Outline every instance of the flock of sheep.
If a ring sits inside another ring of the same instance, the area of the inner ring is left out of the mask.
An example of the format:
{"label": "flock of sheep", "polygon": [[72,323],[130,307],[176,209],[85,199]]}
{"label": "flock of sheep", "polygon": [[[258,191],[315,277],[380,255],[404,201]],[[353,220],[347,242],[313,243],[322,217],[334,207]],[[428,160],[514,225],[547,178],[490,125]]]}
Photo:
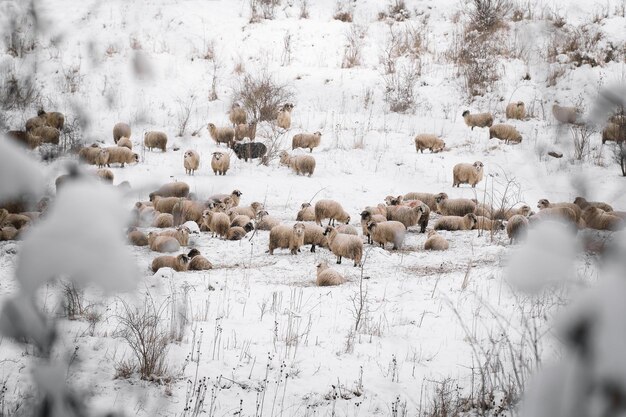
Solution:
{"label": "flock of sheep", "polygon": [[[323,199],[313,204],[303,203],[291,222],[284,222],[269,215],[262,203],[240,204],[241,192],[237,190],[201,200],[189,193],[189,185],[184,182],[175,182],[164,185],[149,195],[149,201],[138,201],[133,208],[133,223],[127,232],[128,243],[162,253],[174,253],[189,245],[189,234],[194,231],[211,233],[213,237],[226,240],[240,240],[250,233],[269,232],[269,255],[282,248],[295,255],[307,244],[314,253],[317,247],[328,249],[336,256],[338,265],[345,258],[352,260],[354,266],[362,265],[364,242],[395,250],[402,249],[406,234],[412,227],[415,232],[428,233],[423,250],[448,250],[449,242],[437,231],[499,230],[505,228],[511,244],[523,239],[531,224],[547,220],[562,222],[574,229],[590,228],[604,230],[619,230],[625,226],[626,212],[615,211],[607,203],[587,201],[580,196],[572,202],[551,203],[545,199],[539,200],[536,213],[527,205],[497,209],[473,199],[451,198],[444,192],[436,194],[413,192],[398,196],[387,196],[384,201],[364,208],[360,213],[360,231],[351,224],[352,217],[338,201]],[[218,127],[212,123],[207,125],[211,138],[218,144],[225,143],[239,159],[265,158],[267,147],[256,141],[256,121],[248,122],[245,110],[235,103],[229,113],[232,126]],[[102,147],[96,144],[78,149],[79,160],[98,167],[94,174],[108,182],[113,182],[112,164],[124,165],[139,162],[139,155],[133,152],[130,125],[118,122],[113,129],[114,146]],[[24,131],[10,131],[7,136],[33,149],[43,143],[58,144],[64,121],[62,113],[40,111],[36,117],[28,119]],[[48,200],[43,198],[34,209],[18,202],[4,204],[0,209],[0,240],[16,240],[46,209]],[[153,272],[165,266],[179,271],[212,269],[213,265],[195,248],[186,254],[157,256],[150,265]],[[468,127],[489,128],[489,136],[510,143],[519,143],[523,138],[513,125],[493,124],[494,118],[490,113],[472,114],[466,110],[462,115]],[[483,178],[483,162],[477,161],[473,163],[459,163],[452,168],[453,188],[466,184],[475,187]],[[280,163],[289,167],[299,175],[313,175],[316,164],[313,155],[291,155],[286,151],[280,151]],[[445,142],[434,134],[420,134],[415,137],[416,151],[439,152],[445,150]],[[317,285],[336,285],[345,282],[345,278],[322,261],[317,268]],[[142,136],[145,149],[166,152],[168,139],[164,132],[148,131]],[[321,132],[296,134],[292,140],[292,149],[301,148],[312,150],[320,145]],[[226,175],[230,166],[229,152],[216,151],[212,154],[211,168],[215,175]],[[602,141],[622,141],[621,116],[614,116],[602,134]],[[575,108],[556,105],[552,109],[554,117],[561,123],[576,123],[580,114]],[[186,150],[182,161],[186,174],[193,175],[200,165],[200,156],[195,150]],[[293,104],[287,103],[278,110],[275,121],[278,128],[290,129]],[[506,107],[506,118],[523,120],[526,116],[524,102],[514,102]],[[57,189],[72,175],[57,177]],[[158,228],[146,234],[141,228]],[[124,182],[118,186],[131,186]]]}

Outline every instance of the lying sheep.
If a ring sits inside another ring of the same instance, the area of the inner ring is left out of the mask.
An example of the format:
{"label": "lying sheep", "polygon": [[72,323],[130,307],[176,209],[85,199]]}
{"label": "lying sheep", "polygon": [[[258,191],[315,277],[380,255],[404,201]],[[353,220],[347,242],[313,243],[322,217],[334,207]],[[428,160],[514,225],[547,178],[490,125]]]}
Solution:
{"label": "lying sheep", "polygon": [[475,188],[476,184],[480,182],[483,178],[483,168],[484,166],[482,162],[477,161],[472,164],[466,163],[460,163],[455,165],[453,169],[453,187],[458,187],[462,184],[468,184]]}
{"label": "lying sheep", "polygon": [[150,202],[157,196],[166,197],[188,197],[189,193],[189,185],[184,182],[174,182],[162,185],[158,190],[154,191],[149,194]]}
{"label": "lying sheep", "polygon": [[157,236],[163,236],[175,238],[181,246],[188,246],[189,242],[189,238],[190,230],[184,226],[180,226],[174,229],[168,229],[160,232]]}
{"label": "lying sheep", "polygon": [[231,108],[229,112],[229,119],[231,123],[235,126],[246,123],[247,117],[245,110],[241,107],[239,103],[234,103]]}
{"label": "lying sheep", "polygon": [[510,240],[510,244],[517,243],[526,238],[529,223],[528,218],[522,215],[516,214],[511,217],[508,221],[506,227],[507,234]]}
{"label": "lying sheep", "polygon": [[503,230],[505,228],[503,222],[497,219],[496,220],[492,220],[486,217],[482,216],[476,216],[477,221],[474,227],[474,229],[480,230],[493,231]]}
{"label": "lying sheep", "polygon": [[257,213],[257,220],[255,228],[258,230],[263,230],[268,231],[272,229],[276,225],[280,224],[280,220],[268,215],[268,211],[262,210]]}
{"label": "lying sheep", "polygon": [[166,148],[168,139],[166,133],[159,131],[150,131],[144,133],[144,144],[150,151],[154,148],[160,149],[164,152],[166,152]]}
{"label": "lying sheep", "polygon": [[356,228],[354,226],[347,224],[343,224],[335,227],[338,233],[343,234],[348,234],[358,236],[358,232]]}
{"label": "lying sheep", "polygon": [[436,195],[437,213],[446,216],[463,216],[469,213],[473,213],[475,211],[476,205],[472,200],[468,199],[449,199],[447,193],[440,193]]}
{"label": "lying sheep", "polygon": [[0,241],[9,241],[16,240],[19,238],[20,232],[19,230],[11,226],[6,226],[4,227],[0,227]]}
{"label": "lying sheep", "polygon": [[205,210],[203,213],[203,222],[206,228],[213,233],[213,237],[218,236],[222,238],[226,238],[230,227],[230,219],[225,213],[217,212],[213,212],[209,210]]}
{"label": "lying sheep", "polygon": [[407,229],[403,224],[397,221],[391,220],[389,221],[377,223],[372,221],[368,223],[367,227],[372,240],[377,243],[384,249],[386,243],[393,243],[393,250],[401,249]]}
{"label": "lying sheep", "polygon": [[227,153],[219,152],[214,152],[212,158],[211,163],[211,167],[215,175],[225,175],[228,170],[230,166],[230,158]]}
{"label": "lying sheep", "polygon": [[224,202],[230,197],[232,203],[230,207],[236,207],[239,205],[240,199],[242,192],[238,190],[234,190],[229,194],[217,194],[209,197],[208,201],[213,203],[217,203]]}
{"label": "lying sheep", "polygon": [[474,127],[488,127],[492,126],[494,118],[491,113],[486,113],[470,114],[469,110],[465,110],[462,115],[467,126],[471,128],[472,131]]}
{"label": "lying sheep", "polygon": [[368,224],[373,222],[376,223],[387,222],[387,217],[380,214],[374,214],[370,209],[366,208],[365,210],[361,212],[361,224],[363,233],[367,238],[367,243],[370,244],[372,243],[372,239],[369,232]]}
{"label": "lying sheep", "polygon": [[180,250],[180,245],[179,241],[175,238],[170,236],[161,236],[153,231],[148,234],[148,240],[149,246],[152,251],[163,252],[175,252]]}
{"label": "lying sheep", "polygon": [[505,113],[507,119],[512,119],[523,120],[526,115],[524,102],[520,101],[519,102],[509,103],[506,107]]}
{"label": "lying sheep", "polygon": [[552,108],[553,115],[558,122],[566,124],[576,124],[578,117],[578,109],[575,107],[562,107],[555,103]]}
{"label": "lying sheep", "polygon": [[207,125],[211,138],[217,143],[215,144],[226,143],[228,147],[232,147],[235,134],[234,128],[228,127],[222,127],[218,128],[215,124],[209,122],[208,127]]}
{"label": "lying sheep", "polygon": [[129,149],[125,147],[119,147],[115,146],[106,148],[109,153],[109,159],[107,165],[109,168],[112,163],[119,163],[123,169],[125,164],[139,163],[139,157],[137,153],[134,153]]}
{"label": "lying sheep", "polygon": [[250,216],[244,215],[235,215],[235,217],[231,219],[231,222],[230,227],[242,227],[249,223],[251,220]]}
{"label": "lying sheep", "polygon": [[328,218],[329,220],[329,225],[335,225],[335,220],[348,224],[350,221],[350,217],[349,215],[338,202],[328,199],[324,199],[318,201],[315,205],[314,211],[315,213],[315,222],[321,226],[322,224],[322,220]]}
{"label": "lying sheep", "polygon": [[143,203],[137,202],[134,207],[132,211],[133,217],[133,225],[142,227],[151,225],[154,220],[159,213],[151,206],[147,206]]}
{"label": "lying sheep", "polygon": [[340,285],[348,281],[342,275],[334,270],[330,268],[326,262],[322,262],[317,265],[317,271],[316,286],[331,286]]}
{"label": "lying sheep", "polygon": [[177,272],[183,272],[188,270],[188,266],[189,260],[186,254],[181,254],[175,257],[173,256],[160,256],[156,258],[152,261],[151,268],[153,272],[157,272],[161,268],[167,267],[171,268]]}
{"label": "lying sheep", "polygon": [[615,231],[623,229],[625,225],[624,220],[605,211],[597,207],[590,206],[583,211],[582,216],[588,228],[600,230],[606,230]]}
{"label": "lying sheep", "polygon": [[42,109],[38,110],[38,117],[43,118],[45,125],[46,125],[59,130],[59,131],[63,129],[64,125],[64,115],[59,112],[47,112]]}
{"label": "lying sheep", "polygon": [[445,147],[445,142],[434,134],[419,134],[414,139],[416,151],[423,153],[423,149],[430,149],[431,153],[435,153],[443,151]]}
{"label": "lying sheep", "polygon": [[539,199],[537,206],[540,210],[547,208],[566,207],[572,210],[575,214],[575,221],[577,222],[581,218],[582,212],[581,208],[577,205],[573,203],[562,202],[558,203],[551,203],[546,199]]}
{"label": "lying sheep", "polygon": [[243,227],[236,226],[234,227],[230,227],[227,234],[226,239],[232,241],[239,240],[243,239],[248,232],[254,229],[253,223],[249,222]]}
{"label": "lying sheep", "polygon": [[198,250],[194,248],[190,250],[190,251],[187,255],[190,260],[188,266],[188,270],[192,270],[196,271],[207,270],[213,269],[213,265],[207,259],[202,256]]}
{"label": "lying sheep", "polygon": [[607,141],[620,142],[626,141],[626,124],[622,123],[618,124],[619,123],[608,123],[605,127],[602,132],[602,144],[605,144]]}
{"label": "lying sheep", "polygon": [[238,159],[243,159],[246,163],[250,159],[263,158],[267,152],[267,147],[263,143],[254,142],[250,143],[235,143],[233,146],[233,150]]}
{"label": "lying sheep", "polygon": [[184,167],[187,175],[194,175],[195,171],[199,168],[200,158],[199,154],[192,150],[187,150],[184,155]]}
{"label": "lying sheep", "polygon": [[57,145],[59,144],[60,132],[58,129],[48,126],[41,126],[33,129],[30,133],[34,136],[39,138],[39,143],[48,143],[52,144]]}
{"label": "lying sheep", "polygon": [[431,193],[411,192],[403,195],[403,200],[419,200],[428,205],[431,211],[437,211],[437,205],[435,199],[435,195]]}
{"label": "lying sheep", "polygon": [[118,142],[122,137],[129,138],[131,137],[131,130],[130,126],[126,123],[122,122],[119,122],[114,125],[113,130],[113,135],[114,143],[118,144]]}
{"label": "lying sheep", "polygon": [[310,244],[311,246],[310,252],[316,252],[316,245],[324,248],[328,248],[328,241],[327,236],[324,235],[325,229],[322,227],[312,223],[303,223],[305,227],[304,238],[303,244],[305,245]]}
{"label": "lying sheep", "polygon": [[33,135],[32,132],[24,130],[24,131],[13,130],[5,133],[7,137],[14,140],[18,145],[25,146],[29,149],[34,149],[41,145],[42,141],[41,137]]}
{"label": "lying sheep", "polygon": [[98,149],[97,153],[93,152],[97,155],[95,157],[94,162],[98,167],[99,168],[103,168],[104,166],[109,164],[110,158],[110,153],[108,149]]}
{"label": "lying sheep", "polygon": [[439,218],[435,224],[434,229],[437,230],[446,230],[450,231],[465,230],[472,230],[475,226],[477,222],[477,217],[473,213],[469,213],[462,217],[460,216],[443,216]]}
{"label": "lying sheep", "polygon": [[315,221],[315,211],[313,207],[312,207],[310,203],[302,203],[300,212],[299,210],[296,217],[297,222],[298,221]]}
{"label": "lying sheep", "polygon": [[97,165],[96,159],[101,149],[98,144],[93,144],[88,147],[83,147],[79,150],[78,155],[80,160],[91,165]]}
{"label": "lying sheep", "polygon": [[[424,204],[422,203],[416,207],[402,206],[394,206],[393,210],[388,209],[387,220],[392,221],[397,221],[403,224],[408,230],[408,228],[419,224],[421,232],[425,231],[429,218],[424,216],[427,211],[429,217],[430,209]],[[424,222],[423,216],[427,220]]]}
{"label": "lying sheep", "polygon": [[103,169],[98,169],[95,174],[99,178],[103,181],[107,183],[112,184],[114,180],[114,175],[112,171],[108,169],[102,168]]}
{"label": "lying sheep", "polygon": [[269,251],[270,255],[273,255],[274,250],[278,248],[285,249],[289,249],[291,254],[296,255],[300,247],[304,244],[305,226],[304,224],[299,222],[292,226],[286,225],[279,225],[271,229],[269,239]]}
{"label": "lying sheep", "polygon": [[45,119],[42,117],[36,116],[31,118],[30,118],[26,121],[25,125],[25,129],[28,133],[38,127],[44,126],[46,123]]}
{"label": "lying sheep", "polygon": [[428,237],[424,244],[424,250],[430,250],[441,251],[449,249],[449,244],[447,240],[442,236],[435,231],[437,230],[430,230],[428,233]]}
{"label": "lying sheep", "polygon": [[527,218],[532,212],[530,206],[524,204],[517,208],[499,209],[494,211],[491,217],[492,219],[509,220],[512,216],[517,215],[521,215]]}
{"label": "lying sheep", "polygon": [[173,214],[173,210],[175,205],[179,202],[179,197],[167,197],[155,196],[152,201],[155,210],[161,213],[166,213]]}
{"label": "lying sheep", "polygon": [[136,246],[146,246],[149,244],[147,236],[143,232],[139,231],[136,227],[131,227],[128,231],[127,236],[127,240],[129,244]]}
{"label": "lying sheep", "polygon": [[316,165],[316,161],[312,156],[306,155],[301,155],[291,156],[285,151],[281,151],[279,155],[280,159],[280,163],[289,167],[298,175],[307,175],[310,177],[314,172]]}
{"label": "lying sheep", "polygon": [[154,219],[151,224],[151,227],[162,228],[169,228],[174,227],[174,218],[172,214],[168,213],[159,213]]}
{"label": "lying sheep", "polygon": [[522,135],[518,132],[514,126],[507,124],[497,124],[489,127],[489,139],[496,138],[505,141],[505,144],[512,143],[520,143],[522,140]]}
{"label": "lying sheep", "polygon": [[264,209],[263,203],[258,202],[254,202],[249,205],[251,206],[243,207],[234,207],[228,210],[229,216],[231,217],[231,221],[236,215],[245,215],[252,219],[257,217],[258,212]]}
{"label": "lying sheep", "polygon": [[286,130],[290,128],[291,124],[291,112],[295,106],[290,103],[285,103],[279,111],[277,115],[277,126],[281,128]]}
{"label": "lying sheep", "polygon": [[251,122],[247,123],[244,123],[236,125],[235,130],[235,141],[241,141],[246,137],[250,139],[250,141],[254,141],[256,136],[256,132],[257,124],[256,122]]}
{"label": "lying sheep", "polygon": [[590,202],[585,199],[586,198],[580,197],[576,197],[574,201],[574,205],[575,204],[581,208],[581,210],[584,210],[589,207],[596,207],[601,209],[605,211],[606,212],[611,212],[613,211],[613,207],[606,203],[602,202],[593,202],[595,201]]}
{"label": "lying sheep", "polygon": [[304,133],[297,134],[293,136],[292,141],[292,150],[295,150],[297,148],[308,148],[312,153],[312,150],[320,145],[322,133],[318,131],[312,134]]}
{"label": "lying sheep", "polygon": [[11,226],[17,229],[20,229],[26,225],[30,224],[31,220],[29,217],[21,214],[13,213],[9,213],[7,209],[2,208],[4,209],[0,209],[0,226]]}
{"label": "lying sheep", "polygon": [[340,234],[331,226],[327,226],[323,234],[328,237],[328,244],[329,248],[337,258],[337,263],[340,264],[343,257],[354,260],[354,267],[360,266],[363,252],[363,243],[359,237],[352,235]]}
{"label": "lying sheep", "polygon": [[124,147],[128,148],[128,149],[132,150],[133,146],[132,142],[128,137],[124,136],[123,136],[116,142],[117,146]]}

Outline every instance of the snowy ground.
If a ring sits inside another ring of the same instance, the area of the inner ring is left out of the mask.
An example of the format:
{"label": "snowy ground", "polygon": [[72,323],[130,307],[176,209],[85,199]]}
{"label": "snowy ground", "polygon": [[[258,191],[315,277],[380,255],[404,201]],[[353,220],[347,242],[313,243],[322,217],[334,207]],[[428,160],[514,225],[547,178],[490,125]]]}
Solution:
{"label": "snowy ground", "polygon": [[[508,176],[520,184],[520,201],[535,207],[537,200],[572,201],[580,193],[572,179],[585,177],[588,198],[625,208],[619,167],[611,161],[611,151],[595,133],[589,160],[573,162],[570,132],[558,130],[549,111],[555,98],[565,105],[583,102],[587,107],[602,87],[624,80],[624,62],[572,69],[553,87],[545,88],[548,66],[539,60],[551,35],[552,24],[539,18],[512,23],[507,34],[530,50],[528,60],[502,59],[502,78],[490,93],[468,104],[454,66],[444,56],[454,34],[457,1],[407,1],[415,22],[427,22],[427,50],[424,54],[415,114],[388,113],[385,106],[379,53],[390,30],[375,18],[383,3],[371,0],[356,3],[355,22],[366,27],[360,67],[340,68],[349,24],[332,19],[336,2],[329,0],[310,2],[308,19],[299,19],[299,2],[277,8],[276,18],[249,25],[249,1],[72,2],[57,0],[38,5],[46,26],[36,53],[19,59],[6,56],[1,59],[18,70],[37,64],[37,84],[43,89],[45,108],[86,117],[85,141],[112,144],[111,129],[117,121],[130,121],[139,165],[114,169],[116,184],[128,180],[134,189],[127,200],[129,209],[159,183],[175,180],[187,182],[198,197],[241,189],[243,205],[260,200],[272,216],[293,222],[301,203],[326,197],[340,201],[357,227],[361,208],[381,203],[385,196],[421,191],[482,200],[501,192]],[[477,358],[471,344],[488,346],[505,333],[528,353],[527,334],[529,320],[547,333],[540,344],[540,357],[552,357],[551,320],[563,300],[555,295],[532,299],[512,289],[506,280],[506,261],[520,249],[510,246],[505,233],[444,232],[451,249],[438,254],[423,251],[425,235],[410,230],[402,251],[392,252],[369,246],[362,272],[348,261],[334,266],[334,255],[323,249],[294,256],[279,250],[273,257],[266,253],[269,231],[235,243],[196,235],[192,243],[217,267],[212,271],[153,275],[148,266],[156,254],[145,248],[130,247],[143,276],[135,292],[118,297],[106,296],[88,287],[84,301],[102,316],[98,322],[60,319],[60,344],[53,355],[68,359],[67,383],[84,394],[96,411],[119,410],[129,415],[195,415],[185,409],[190,387],[207,377],[204,411],[210,415],[323,416],[416,415],[430,404],[433,391],[445,378],[452,378],[464,397],[470,394]],[[322,131],[322,145],[313,152],[318,165],[312,178],[298,176],[274,161],[268,166],[231,159],[231,170],[221,178],[210,172],[210,154],[219,148],[210,138],[205,123],[228,124],[231,91],[241,77],[233,69],[239,63],[251,74],[264,67],[279,80],[290,84],[295,94],[292,128],[282,136],[282,147],[289,149],[293,133]],[[140,307],[147,297],[164,306],[163,326],[182,309],[189,320],[179,341],[169,344],[167,356],[169,380],[160,384],[138,379],[114,379],[117,364],[132,357],[127,344],[116,336],[124,300]],[[487,129],[468,129],[461,116],[462,110],[491,111],[503,122],[506,103],[521,100],[534,105],[534,118],[513,122],[525,139],[516,147],[489,140]],[[7,388],[4,398],[9,407],[24,401],[31,389],[31,371],[39,359],[6,338],[0,342],[0,378]],[[622,2],[546,1],[533,3],[537,11],[556,11],[570,23],[587,22],[606,7],[610,15],[599,24],[607,41],[623,44],[626,19],[613,13]],[[486,178],[475,190],[467,186],[452,190],[452,168],[457,162],[484,162]],[[0,244],[0,294],[3,298],[15,293],[13,242]],[[324,259],[351,280],[338,288],[315,287],[315,265]],[[442,134],[449,150],[439,154],[416,153],[412,138],[418,133]],[[163,129],[170,139],[166,153],[142,150],[142,131]],[[41,291],[42,308],[51,315],[61,314],[61,291],[58,284],[50,284]],[[361,275],[367,292],[365,323],[355,332],[355,306]],[[194,177],[186,177],[181,157],[186,149],[198,150],[203,164]],[[218,64],[218,101],[208,101],[214,63],[202,57],[212,41]],[[187,134],[176,138],[180,110],[192,94],[195,99]],[[59,161],[45,167],[51,192],[64,164]],[[292,34],[292,62],[282,66],[284,34]],[[17,129],[35,110],[9,114],[9,126]],[[581,257],[576,265],[582,279],[594,279],[593,267]],[[147,74],[138,78],[131,69],[135,59],[146,60]],[[77,90],[69,92],[66,73],[74,68],[78,75]],[[546,158],[543,151],[555,148],[566,154],[563,159]]]}

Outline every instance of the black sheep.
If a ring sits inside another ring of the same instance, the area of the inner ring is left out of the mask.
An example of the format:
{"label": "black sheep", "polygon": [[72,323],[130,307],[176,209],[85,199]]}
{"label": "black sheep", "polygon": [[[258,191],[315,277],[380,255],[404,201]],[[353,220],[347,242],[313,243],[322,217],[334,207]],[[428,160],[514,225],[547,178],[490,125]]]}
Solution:
{"label": "black sheep", "polygon": [[264,156],[267,152],[267,148],[264,144],[257,142],[253,142],[249,143],[235,143],[233,147],[233,151],[239,159],[244,159],[247,163],[248,159],[260,158]]}

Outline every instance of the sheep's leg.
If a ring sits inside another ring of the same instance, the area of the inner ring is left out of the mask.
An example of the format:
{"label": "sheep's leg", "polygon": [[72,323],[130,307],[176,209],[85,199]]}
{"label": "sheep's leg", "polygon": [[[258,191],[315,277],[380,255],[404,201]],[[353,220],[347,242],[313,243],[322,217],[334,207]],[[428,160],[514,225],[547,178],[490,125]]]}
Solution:
{"label": "sheep's leg", "polygon": [[341,260],[342,258],[343,257],[339,256],[337,258],[337,264],[341,264]]}
{"label": "sheep's leg", "polygon": [[311,245],[311,247],[310,252],[315,253],[316,251],[315,249],[315,245]]}

